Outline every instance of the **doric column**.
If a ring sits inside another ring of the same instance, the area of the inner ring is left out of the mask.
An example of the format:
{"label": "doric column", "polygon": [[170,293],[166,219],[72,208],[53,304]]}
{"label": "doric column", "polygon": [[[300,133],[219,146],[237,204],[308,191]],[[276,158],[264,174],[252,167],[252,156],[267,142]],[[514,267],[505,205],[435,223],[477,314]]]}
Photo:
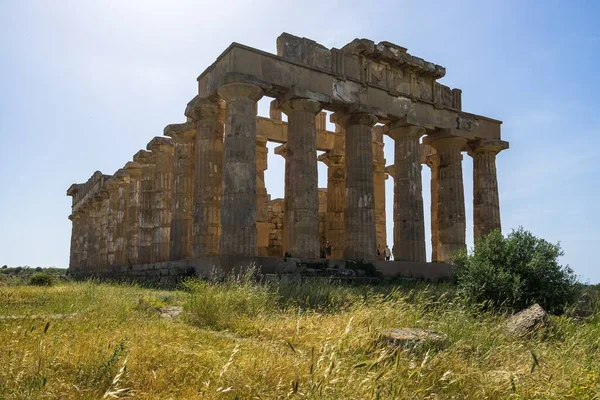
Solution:
{"label": "doric column", "polygon": [[439,158],[439,163],[437,181],[438,213],[438,232],[439,237],[438,252],[438,261],[447,262],[455,251],[466,249],[466,230],[464,192],[462,170],[462,157],[461,150],[466,142],[465,138],[442,134],[429,135],[426,142],[436,150]]}
{"label": "doric column", "polygon": [[141,150],[133,156],[133,160],[141,165],[140,204],[139,235],[138,236],[139,240],[138,251],[138,264],[146,264],[152,262],[152,251],[154,218],[154,203],[153,205],[154,196],[156,173],[155,158],[152,152]]}
{"label": "doric column", "polygon": [[256,104],[263,94],[261,87],[245,83],[229,83],[218,89],[218,95],[226,101],[225,145],[223,163],[223,192],[221,206],[221,224],[220,255],[237,255],[254,256],[257,252],[257,240],[256,223],[257,217],[256,172]]}
{"label": "doric column", "polygon": [[265,171],[268,166],[268,155],[267,140],[266,136],[261,135],[257,135],[256,148],[256,172],[257,176],[256,180],[257,208],[257,254],[260,256],[268,256],[269,234],[269,229],[270,225],[268,207],[268,195],[265,182]]}
{"label": "doric column", "polygon": [[372,261],[376,260],[376,250],[377,246],[374,213],[373,155],[372,148],[372,128],[377,120],[376,116],[366,113],[349,113],[338,119],[338,123],[342,125],[345,131],[345,208],[344,212],[345,226],[345,237],[344,258],[351,260],[357,260]]}
{"label": "doric column", "polygon": [[327,217],[326,238],[332,247],[332,259],[344,259],[344,228],[345,166],[343,154],[330,151],[319,156],[319,160],[325,163],[328,168],[327,193]]}
{"label": "doric column", "polygon": [[127,255],[127,239],[128,217],[128,199],[129,179],[124,169],[120,169],[115,176],[118,180],[118,187],[117,191],[118,199],[118,207],[116,219],[115,238],[114,237],[115,251],[115,264],[118,266],[122,266],[127,265],[128,258]]}
{"label": "doric column", "polygon": [[97,256],[95,268],[104,268],[108,266],[108,232],[109,210],[109,194],[105,186],[96,194],[95,199],[94,198],[97,214],[96,235],[98,246],[95,252]]}
{"label": "doric column", "polygon": [[294,257],[309,259],[319,259],[318,212],[319,207],[316,143],[316,115],[321,111],[322,107],[318,101],[300,98],[296,98],[282,102],[281,107],[288,117],[288,139],[287,146],[288,158],[285,165],[290,171],[285,173],[290,179],[288,192],[286,185],[288,200],[287,218],[289,223],[287,231],[288,252]]}
{"label": "doric column", "polygon": [[290,176],[289,157],[289,153],[287,150],[287,143],[279,146],[274,149],[274,153],[281,156],[285,159],[284,174],[284,188],[283,211],[282,245],[283,249],[283,256],[290,254],[288,240],[288,228],[290,224],[290,221],[288,221],[289,211],[288,213],[289,207],[290,194],[289,196],[290,188]]}
{"label": "doric column", "polygon": [[186,116],[196,122],[195,167],[192,236],[192,254],[195,258],[219,255],[220,212],[223,178],[223,156],[224,146],[223,139],[224,117],[221,107],[221,101],[213,99],[195,98],[189,103],[185,113]]}
{"label": "doric column", "polygon": [[374,208],[375,222],[377,242],[377,246],[380,250],[381,255],[383,258],[383,252],[387,244],[385,194],[385,181],[387,177],[385,170],[385,165],[386,161],[384,157],[383,126],[375,126],[372,131],[373,133],[373,171],[374,193]]}
{"label": "doric column", "polygon": [[91,199],[87,200],[88,204],[87,219],[86,226],[87,224],[89,246],[88,247],[88,269],[93,269],[97,267],[98,251],[98,225],[99,221],[98,210],[96,203],[92,197]]}
{"label": "doric column", "polygon": [[77,212],[70,214],[69,218],[72,223],[72,229],[70,247],[69,270],[76,271],[80,269],[80,260],[79,240],[81,228],[82,221],[81,214]]}
{"label": "doric column", "polygon": [[141,202],[141,185],[142,165],[136,162],[128,162],[125,166],[125,172],[129,178],[128,194],[127,243],[127,256],[126,265],[135,265],[139,263],[139,234]]}
{"label": "doric column", "polygon": [[439,161],[439,157],[435,152],[427,156],[426,162],[431,171],[430,188],[431,206],[430,204],[431,224],[431,235],[432,253],[431,258],[432,262],[438,261],[439,234],[438,223],[438,189]]}
{"label": "doric column", "polygon": [[154,215],[153,244],[152,242],[152,262],[161,262],[169,260],[170,234],[172,203],[171,198],[172,192],[174,148],[170,138],[164,137],[155,137],[147,144],[147,150],[151,151],[154,155],[156,168],[155,187],[153,199]]}
{"label": "doric column", "polygon": [[164,135],[171,137],[174,147],[174,160],[171,225],[170,230],[170,260],[180,260],[192,257],[193,237],[193,217],[194,187],[196,156],[195,152],[196,130],[196,123],[191,121],[183,124],[172,124],[167,126],[164,131]]}
{"label": "doric column", "polygon": [[116,259],[116,252],[117,226],[118,222],[117,222],[119,210],[119,195],[118,191],[119,187],[119,182],[115,173],[106,184],[106,186],[108,193],[108,206],[109,204],[108,213],[107,238],[107,265],[110,267],[114,267],[118,265]]}
{"label": "doric column", "polygon": [[481,139],[468,143],[468,153],[473,159],[473,206],[474,240],[478,239],[495,229],[501,230],[500,210],[496,166],[495,160],[498,153],[502,150],[508,148],[508,142],[500,140],[487,140]]}
{"label": "doric column", "polygon": [[394,260],[422,262],[426,261],[424,217],[420,155],[420,138],[425,132],[424,128],[396,123],[392,123],[387,126],[387,134],[394,139],[395,146],[394,157]]}

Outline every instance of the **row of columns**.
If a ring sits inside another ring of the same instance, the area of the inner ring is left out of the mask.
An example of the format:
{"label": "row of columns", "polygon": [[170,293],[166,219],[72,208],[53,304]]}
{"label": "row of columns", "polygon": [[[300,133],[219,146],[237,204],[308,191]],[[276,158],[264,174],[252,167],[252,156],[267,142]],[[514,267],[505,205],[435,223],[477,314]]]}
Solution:
{"label": "row of columns", "polygon": [[[166,126],[165,137],[156,137],[123,168],[117,172],[89,205],[72,215],[73,225],[72,247],[77,255],[73,261],[77,265],[127,265],[218,255],[266,255],[267,243],[258,243],[257,230],[268,229],[267,193],[263,178],[266,165],[266,138],[257,138],[255,119],[258,101],[264,93],[260,87],[246,83],[229,83],[218,89],[219,99],[196,99],[186,108],[187,123]],[[374,190],[386,176],[382,149],[373,149],[373,131],[377,118],[368,112],[335,113],[333,118],[344,134],[342,145],[320,157],[328,165],[328,216],[327,237],[334,246],[333,258],[375,261],[378,244],[377,220],[385,217],[385,195]],[[322,109],[321,103],[310,98],[292,97],[278,102],[279,109],[288,115],[288,141],[285,147],[285,248],[295,257],[314,259],[319,257],[317,160],[317,115]],[[395,140],[394,187],[394,259],[425,262],[425,242],[421,177],[420,138],[426,133],[424,128],[393,122],[385,126],[385,133]],[[465,247],[464,191],[462,181],[462,151],[467,139],[446,135],[429,134],[426,140],[436,151],[428,160],[432,173],[432,231],[434,260],[447,260],[452,251]],[[479,142],[469,143],[468,151],[474,158],[474,194],[476,238],[500,226],[495,160],[495,154],[503,148],[503,142]]]}

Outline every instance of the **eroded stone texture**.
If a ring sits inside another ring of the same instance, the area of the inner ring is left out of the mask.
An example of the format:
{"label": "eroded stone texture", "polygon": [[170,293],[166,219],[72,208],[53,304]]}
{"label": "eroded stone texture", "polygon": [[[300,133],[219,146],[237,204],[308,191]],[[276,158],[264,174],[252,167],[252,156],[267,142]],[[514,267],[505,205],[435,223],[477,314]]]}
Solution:
{"label": "eroded stone texture", "polygon": [[127,260],[126,265],[136,265],[139,261],[139,237],[141,206],[141,187],[142,165],[136,162],[128,162],[125,166],[125,172],[129,178],[128,197],[127,242]]}
{"label": "eroded stone texture", "polygon": [[276,199],[269,201],[270,226],[269,233],[269,238],[268,257],[283,257],[283,232],[284,210],[284,199]]}
{"label": "eroded stone texture", "polygon": [[322,110],[319,102],[310,99],[296,98],[284,102],[281,106],[288,117],[288,136],[286,166],[286,176],[289,180],[286,184],[286,193],[287,201],[286,216],[288,224],[286,231],[287,235],[287,251],[294,257],[309,259],[315,259],[319,257],[318,216],[318,186],[316,144],[316,115]]}
{"label": "eroded stone texture", "polygon": [[431,172],[430,185],[430,193],[431,201],[430,210],[431,226],[432,262],[438,261],[439,234],[438,223],[438,187],[439,165],[439,159],[438,154],[434,153],[427,156],[427,164],[430,168]]}
{"label": "eroded stone texture", "polygon": [[119,172],[115,175],[119,182],[117,190],[118,204],[114,242],[115,248],[115,265],[120,266],[127,265],[128,258],[127,251],[128,206],[128,200],[129,178],[124,170],[119,170]]}
{"label": "eroded stone texture", "polygon": [[387,134],[394,139],[395,146],[394,175],[394,247],[394,260],[426,262],[424,217],[420,155],[420,138],[425,132],[424,128],[396,123],[392,123],[387,126]]}
{"label": "eroded stone texture", "polygon": [[154,225],[154,208],[153,204],[155,187],[156,174],[155,155],[148,151],[142,150],[134,155],[133,160],[141,165],[141,201],[139,225],[139,235],[138,260],[140,264],[144,264],[152,262],[152,249]]}
{"label": "eroded stone texture", "polygon": [[376,116],[366,113],[351,113],[338,118],[338,123],[344,127],[345,133],[345,173],[346,177],[345,186],[344,230],[345,234],[344,258],[352,260],[375,261],[377,248],[374,215],[374,191],[372,166],[373,162],[372,141],[372,128],[377,120]]}
{"label": "eroded stone texture", "polygon": [[219,250],[221,254],[253,256],[257,254],[256,223],[257,200],[256,193],[256,103],[262,96],[263,92],[260,87],[245,83],[231,83],[223,86],[218,89],[219,96],[226,101],[225,146],[223,164],[223,192],[221,204],[221,233]]}
{"label": "eroded stone texture", "polygon": [[257,211],[257,254],[260,256],[267,256],[269,243],[269,228],[268,195],[265,183],[265,171],[268,167],[267,160],[268,151],[267,146],[267,138],[263,136],[257,135],[256,150],[256,175]]}
{"label": "eroded stone texture", "polygon": [[127,193],[128,179],[122,170],[118,170],[115,174],[108,182],[106,186],[109,198],[108,203],[107,248],[107,262],[109,267],[124,266],[127,260],[126,252],[127,202],[128,204]]}
{"label": "eroded stone texture", "polygon": [[385,170],[384,146],[383,139],[384,126],[375,126],[373,129],[373,171],[374,193],[374,208],[375,222],[377,242],[377,246],[382,254],[387,244],[386,217],[385,202],[385,181],[387,177]]}
{"label": "eroded stone texture", "polygon": [[193,213],[193,257],[211,256],[219,254],[220,217],[223,177],[223,157],[224,145],[223,141],[224,123],[224,113],[221,100],[199,98],[197,97],[190,102],[186,109],[186,116],[196,122],[196,141],[195,150],[196,154]]}
{"label": "eroded stone texture", "polygon": [[164,132],[165,136],[171,137],[174,147],[174,156],[172,198],[172,212],[170,232],[170,260],[180,260],[192,257],[193,239],[193,217],[194,187],[196,156],[195,152],[196,140],[196,123],[191,121],[183,124],[173,124],[166,127]]}
{"label": "eroded stone texture", "polygon": [[468,144],[468,153],[473,159],[473,205],[474,235],[475,241],[495,229],[501,230],[500,208],[496,167],[495,159],[497,154],[502,150],[508,148],[508,143],[500,140],[476,140]]}
{"label": "eroded stone texture", "polygon": [[439,159],[437,182],[438,226],[438,234],[439,238],[437,260],[445,262],[449,261],[453,253],[459,250],[466,250],[466,229],[464,193],[462,170],[462,157],[461,150],[466,142],[465,138],[450,136],[443,133],[439,136],[430,134],[427,141],[437,152]]}
{"label": "eroded stone texture", "polygon": [[79,256],[80,258],[79,242],[82,220],[79,213],[70,214],[69,218],[72,223],[71,238],[70,246],[69,269],[74,271],[79,269],[80,265]]}
{"label": "eroded stone texture", "polygon": [[116,257],[116,243],[117,216],[119,209],[119,200],[118,191],[119,183],[116,177],[112,177],[107,183],[106,187],[108,192],[108,206],[109,204],[108,213],[107,236],[107,262],[109,267],[113,267],[117,266]]}
{"label": "eroded stone texture", "polygon": [[319,188],[318,194],[319,196],[318,221],[318,227],[319,249],[319,255],[322,259],[326,257],[325,250],[327,238],[327,188]]}
{"label": "eroded stone texture", "polygon": [[170,138],[162,137],[156,137],[148,143],[147,148],[154,154],[155,166],[155,187],[153,199],[154,214],[152,252],[152,258],[153,262],[167,261],[169,259],[170,237],[170,231],[172,207],[172,192],[174,148]]}
{"label": "eroded stone texture", "polygon": [[345,194],[345,165],[343,151],[343,142],[341,139],[336,149],[320,155],[318,159],[326,164],[328,168],[327,193],[327,217],[326,238],[332,247],[332,259],[344,259],[344,216]]}
{"label": "eroded stone texture", "polygon": [[96,232],[98,245],[97,250],[96,268],[104,268],[108,266],[108,235],[109,209],[109,195],[107,190],[104,188],[98,192],[95,199],[97,210],[96,210],[98,219]]}

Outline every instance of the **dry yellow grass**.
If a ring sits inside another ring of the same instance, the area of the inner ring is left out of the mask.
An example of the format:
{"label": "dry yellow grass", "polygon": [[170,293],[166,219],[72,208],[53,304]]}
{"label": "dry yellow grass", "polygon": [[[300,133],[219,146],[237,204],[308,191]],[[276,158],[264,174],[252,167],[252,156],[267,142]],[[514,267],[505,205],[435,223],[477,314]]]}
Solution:
{"label": "dry yellow grass", "polygon": [[[578,322],[565,317],[553,318],[553,328],[542,337],[526,341],[505,336],[501,328],[502,316],[476,313],[440,294],[440,290],[405,290],[335,287],[319,284],[302,289],[255,285],[244,280],[217,285],[202,283],[189,284],[189,291],[162,291],[131,286],[92,283],[70,283],[47,288],[20,286],[0,286],[0,315],[72,314],[67,318],[13,319],[0,321],[0,398],[34,398],[89,399],[130,397],[144,399],[322,398],[327,399],[520,399],[547,398],[598,399],[600,395],[600,326],[597,318]],[[428,348],[393,350],[377,341],[376,330],[388,327],[420,327],[446,334],[449,341],[444,349]],[[153,309],[164,304],[186,306],[186,316],[175,320],[161,318]]]}

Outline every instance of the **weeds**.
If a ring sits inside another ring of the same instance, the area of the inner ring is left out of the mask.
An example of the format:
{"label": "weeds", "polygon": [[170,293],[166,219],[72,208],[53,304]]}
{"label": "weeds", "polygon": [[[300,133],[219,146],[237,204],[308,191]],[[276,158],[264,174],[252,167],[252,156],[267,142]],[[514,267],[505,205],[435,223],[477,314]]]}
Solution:
{"label": "weeds", "polygon": [[[0,398],[68,398],[96,399],[134,396],[141,399],[168,398],[320,398],[503,399],[510,398],[591,399],[599,397],[600,364],[596,355],[600,349],[600,319],[592,299],[585,300],[586,317],[552,317],[551,333],[526,341],[505,336],[500,326],[506,317],[463,302],[448,285],[413,283],[373,286],[334,285],[322,280],[300,285],[257,282],[255,271],[247,271],[237,276],[215,276],[209,281],[187,281],[184,291],[160,291],[129,285],[110,285],[91,282],[60,284],[50,287],[13,286],[0,288],[1,313],[42,315],[67,310],[78,313],[74,318],[55,320],[0,320]],[[439,332],[448,339],[443,347],[424,346],[417,349],[390,346],[377,338],[381,328],[415,327]],[[152,307],[167,305],[183,305],[188,313],[185,319],[165,320],[147,312]]]}

